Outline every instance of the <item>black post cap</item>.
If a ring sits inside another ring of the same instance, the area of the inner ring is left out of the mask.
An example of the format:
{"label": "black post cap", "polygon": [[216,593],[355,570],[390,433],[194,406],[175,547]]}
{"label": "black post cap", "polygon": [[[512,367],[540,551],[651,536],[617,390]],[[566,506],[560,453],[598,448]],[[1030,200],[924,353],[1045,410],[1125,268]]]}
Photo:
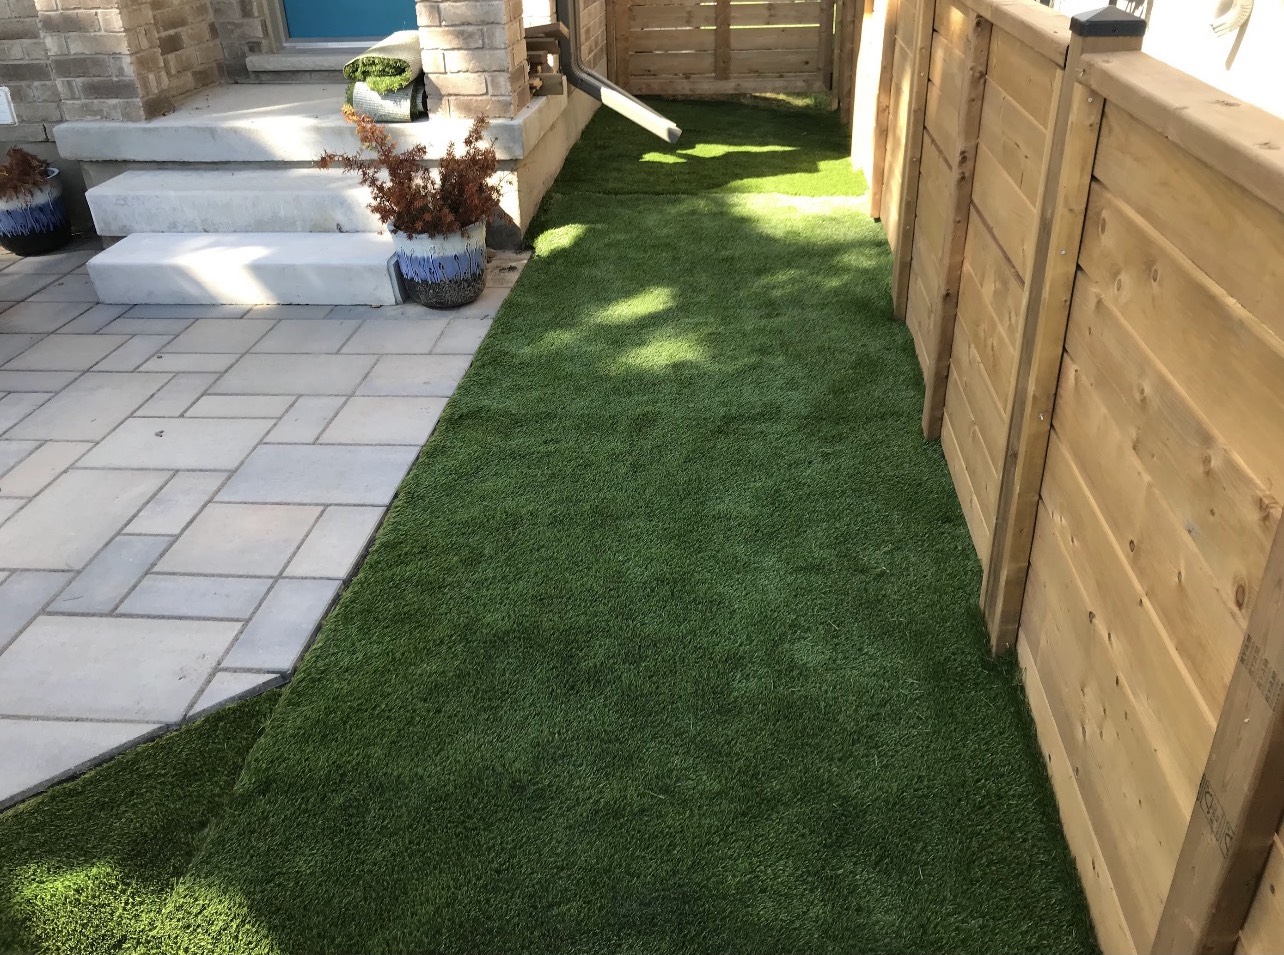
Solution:
{"label": "black post cap", "polygon": [[1144,19],[1110,5],[1096,10],[1073,16],[1070,24],[1071,33],[1077,36],[1088,37],[1144,36],[1147,24]]}

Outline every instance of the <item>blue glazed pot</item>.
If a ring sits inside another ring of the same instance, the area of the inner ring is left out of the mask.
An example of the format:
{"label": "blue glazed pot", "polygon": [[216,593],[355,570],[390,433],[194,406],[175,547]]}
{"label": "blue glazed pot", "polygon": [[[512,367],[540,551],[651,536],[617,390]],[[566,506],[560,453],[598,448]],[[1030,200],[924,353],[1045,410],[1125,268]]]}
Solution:
{"label": "blue glazed pot", "polygon": [[62,189],[57,170],[51,169],[45,184],[30,195],[0,200],[0,246],[20,256],[36,256],[55,252],[68,244],[72,239],[70,219],[62,197]]}
{"label": "blue glazed pot", "polygon": [[392,229],[397,262],[409,299],[425,306],[440,309],[454,308],[476,301],[485,287],[486,257],[485,251],[486,221],[482,220],[460,232],[444,236],[416,236],[413,240]]}

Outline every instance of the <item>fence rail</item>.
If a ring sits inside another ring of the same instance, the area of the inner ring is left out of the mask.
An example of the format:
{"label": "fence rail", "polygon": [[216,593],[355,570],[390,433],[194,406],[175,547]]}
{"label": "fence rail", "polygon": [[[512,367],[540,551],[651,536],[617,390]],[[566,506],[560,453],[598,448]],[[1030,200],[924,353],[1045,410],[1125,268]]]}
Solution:
{"label": "fence rail", "polygon": [[984,571],[981,603],[996,652],[1015,648],[1067,833],[1105,952],[1265,954],[1284,950],[1284,722],[1284,550],[1279,530],[1284,460],[1284,124],[1138,52],[1144,23],[1111,8],[1071,21],[1027,0],[893,0],[888,9],[876,124],[872,200],[893,248],[893,304],[913,337],[925,381],[924,433],[940,440]]}

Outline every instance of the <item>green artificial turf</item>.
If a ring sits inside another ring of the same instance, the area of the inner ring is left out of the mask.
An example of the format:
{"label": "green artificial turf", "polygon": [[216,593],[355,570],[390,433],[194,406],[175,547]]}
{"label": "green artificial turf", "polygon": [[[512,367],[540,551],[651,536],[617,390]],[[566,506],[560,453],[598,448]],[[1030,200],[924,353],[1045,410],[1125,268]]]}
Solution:
{"label": "green artificial turf", "polygon": [[175,884],[189,864],[211,820],[222,811],[245,758],[276,703],[277,691],[217,712],[180,731],[132,751],[70,783],[59,786],[0,817],[0,954],[31,955],[36,952],[81,955],[128,951],[147,952],[155,924]]}
{"label": "green artificial turf", "polygon": [[[921,379],[905,329],[890,320],[887,249],[878,226],[842,202],[813,198],[858,191],[832,116],[709,104],[666,104],[704,160],[667,181],[647,155],[658,139],[627,147],[611,114],[599,112],[548,199],[534,232],[536,253],[401,493],[371,553],[252,750],[229,802],[205,835],[185,834],[198,851],[163,907],[138,903],[132,953],[247,955],[370,953],[801,955],[805,953],[1092,953],[1095,944],[1011,664],[992,662],[974,609],[979,571],[940,451],[920,438]],[[179,746],[200,792],[226,792],[225,759]],[[84,838],[93,816],[50,820],[37,805],[30,820]],[[163,804],[146,793],[116,810],[144,821]],[[68,911],[96,920],[100,909],[71,900]]]}
{"label": "green artificial turf", "polygon": [[744,104],[655,99],[647,103],[685,130],[677,145],[670,145],[617,114],[603,109],[594,117],[592,131],[570,153],[555,185],[560,191],[664,195],[712,192],[771,193],[812,196],[859,195],[866,190],[864,175],[852,168],[849,158],[852,135],[835,113],[784,107],[766,108]]}

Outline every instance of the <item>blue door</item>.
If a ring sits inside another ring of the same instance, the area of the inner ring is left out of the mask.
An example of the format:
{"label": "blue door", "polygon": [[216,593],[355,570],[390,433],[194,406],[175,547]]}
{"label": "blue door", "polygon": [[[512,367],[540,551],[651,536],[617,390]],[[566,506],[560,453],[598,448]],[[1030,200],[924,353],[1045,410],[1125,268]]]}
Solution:
{"label": "blue door", "polygon": [[416,25],[415,0],[283,0],[290,39],[358,39],[381,38],[399,30],[414,29]]}

